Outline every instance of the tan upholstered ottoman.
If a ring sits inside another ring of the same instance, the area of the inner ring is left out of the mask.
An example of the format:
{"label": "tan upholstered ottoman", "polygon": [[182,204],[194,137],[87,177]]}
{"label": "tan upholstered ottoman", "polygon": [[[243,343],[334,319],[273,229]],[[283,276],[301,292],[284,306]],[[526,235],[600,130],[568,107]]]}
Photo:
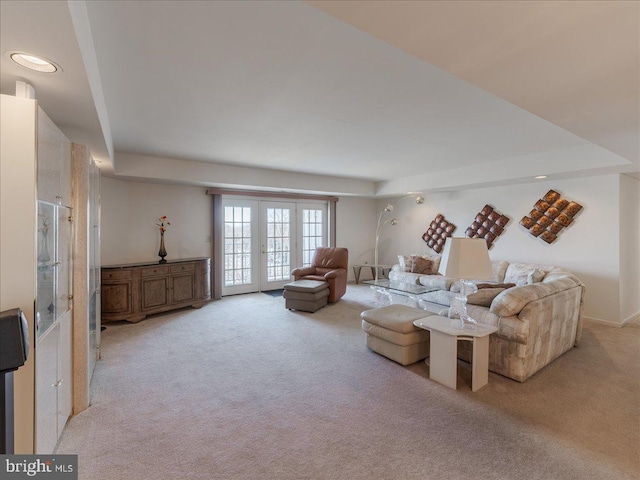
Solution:
{"label": "tan upholstered ottoman", "polygon": [[283,297],[285,298],[285,305],[287,309],[293,309],[310,312],[314,312],[325,306],[327,302],[329,294],[329,283],[321,281],[301,279],[293,282],[287,283],[284,287]]}
{"label": "tan upholstered ottoman", "polygon": [[366,334],[366,344],[369,349],[403,365],[408,365],[424,359],[429,356],[429,343],[430,339],[429,332],[413,325],[413,321],[435,314],[426,311],[404,305],[391,305],[361,312],[362,328]]}

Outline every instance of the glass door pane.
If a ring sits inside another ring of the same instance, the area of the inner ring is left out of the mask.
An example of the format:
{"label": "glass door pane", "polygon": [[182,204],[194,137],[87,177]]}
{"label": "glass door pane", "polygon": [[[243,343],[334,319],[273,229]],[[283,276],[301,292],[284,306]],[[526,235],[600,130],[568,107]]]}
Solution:
{"label": "glass door pane", "polygon": [[257,229],[258,222],[257,207],[258,201],[228,200],[223,203],[224,236],[223,257],[224,261],[223,284],[222,294],[226,295],[259,291],[259,267],[256,262],[259,257]]}
{"label": "glass door pane", "polygon": [[37,260],[36,326],[37,338],[41,336],[52,326],[56,319],[56,225],[56,205],[46,202],[38,201]]}
{"label": "glass door pane", "polygon": [[317,247],[327,246],[327,209],[326,204],[321,203],[317,204],[300,204],[298,206],[299,230],[298,245],[301,245],[300,252],[298,259],[298,264],[305,267],[310,266]]}

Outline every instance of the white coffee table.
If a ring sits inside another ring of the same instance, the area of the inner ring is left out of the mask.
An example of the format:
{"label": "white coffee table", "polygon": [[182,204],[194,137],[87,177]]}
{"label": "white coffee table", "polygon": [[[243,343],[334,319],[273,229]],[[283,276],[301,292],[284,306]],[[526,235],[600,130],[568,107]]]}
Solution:
{"label": "white coffee table", "polygon": [[472,391],[476,391],[488,383],[489,335],[497,331],[497,327],[480,324],[474,326],[474,330],[457,328],[450,326],[450,320],[446,317],[434,315],[413,321],[414,326],[430,331],[430,378],[452,389],[457,389],[457,340],[471,341],[473,350],[472,359]]}

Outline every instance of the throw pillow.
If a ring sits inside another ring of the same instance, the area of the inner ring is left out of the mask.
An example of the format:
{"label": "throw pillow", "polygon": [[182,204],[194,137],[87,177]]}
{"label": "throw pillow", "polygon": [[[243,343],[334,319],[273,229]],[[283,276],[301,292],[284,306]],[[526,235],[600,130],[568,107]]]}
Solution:
{"label": "throw pillow", "polygon": [[543,270],[535,268],[535,266],[528,264],[511,264],[507,270],[504,281],[506,283],[514,283],[518,286],[528,285],[530,284],[537,283],[543,279],[545,274]]}
{"label": "throw pillow", "polygon": [[407,272],[411,272],[412,270],[412,256],[398,255],[398,262],[402,271]]}
{"label": "throw pillow", "polygon": [[511,288],[516,286],[515,283],[504,283],[500,284],[488,283],[477,283],[476,286],[480,291],[480,289],[493,288],[500,288],[504,289]]}
{"label": "throw pillow", "polygon": [[468,296],[467,301],[468,304],[482,306],[486,307],[490,307],[494,299],[502,292],[507,289],[503,288],[482,288],[475,293]]}
{"label": "throw pillow", "polygon": [[433,262],[426,258],[419,256],[411,256],[412,262],[412,266],[411,273],[424,274],[428,275],[432,274],[433,266]]}
{"label": "throw pillow", "polygon": [[544,278],[545,274],[546,273],[541,270],[537,269],[535,269],[529,273],[527,277],[527,284],[532,284],[540,282]]}

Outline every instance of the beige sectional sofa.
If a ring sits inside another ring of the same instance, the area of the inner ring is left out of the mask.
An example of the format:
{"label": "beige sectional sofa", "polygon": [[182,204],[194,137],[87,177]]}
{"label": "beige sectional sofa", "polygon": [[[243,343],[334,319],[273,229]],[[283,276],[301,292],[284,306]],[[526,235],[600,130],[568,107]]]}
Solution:
{"label": "beige sectional sofa", "polygon": [[[479,322],[498,327],[498,331],[490,337],[489,367],[492,371],[521,382],[578,344],[582,328],[582,313],[585,289],[581,281],[568,271],[552,266],[492,261],[495,284],[517,284],[509,288],[484,288],[469,296],[467,308],[470,316]],[[396,264],[389,275],[390,281],[422,284],[433,291],[422,295],[420,299],[431,303],[430,309],[440,304],[442,308],[438,313],[446,316],[446,309],[458,286],[454,279],[435,274],[421,274],[405,272]],[[460,356],[466,360],[470,360],[470,351],[462,348]],[[436,272],[440,256],[430,256]]]}

